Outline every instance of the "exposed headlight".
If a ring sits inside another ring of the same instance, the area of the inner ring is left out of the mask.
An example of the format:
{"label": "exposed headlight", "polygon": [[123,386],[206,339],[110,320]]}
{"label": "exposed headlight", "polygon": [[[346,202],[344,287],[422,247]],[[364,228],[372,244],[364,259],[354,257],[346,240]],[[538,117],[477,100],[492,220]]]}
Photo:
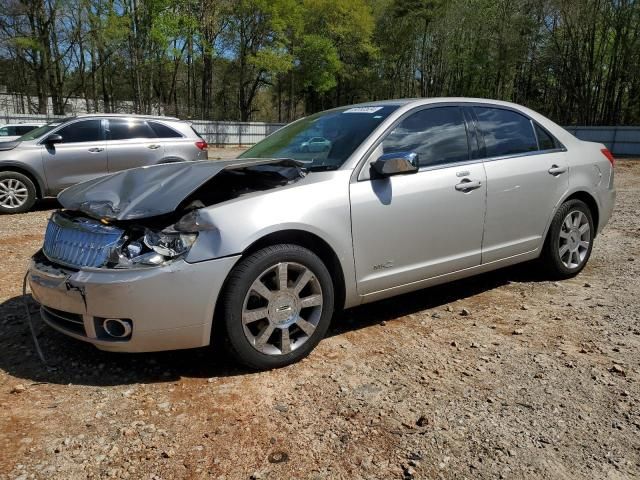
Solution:
{"label": "exposed headlight", "polygon": [[197,238],[197,233],[165,232],[157,232],[147,229],[141,238],[124,242],[117,253],[116,268],[128,268],[140,266],[155,266],[164,264],[181,257],[187,253]]}
{"label": "exposed headlight", "polygon": [[162,232],[155,232],[147,230],[143,240],[145,245],[157,253],[168,258],[173,258],[185,254],[191,247],[196,240],[197,234],[193,233],[189,234],[177,232],[168,233]]}

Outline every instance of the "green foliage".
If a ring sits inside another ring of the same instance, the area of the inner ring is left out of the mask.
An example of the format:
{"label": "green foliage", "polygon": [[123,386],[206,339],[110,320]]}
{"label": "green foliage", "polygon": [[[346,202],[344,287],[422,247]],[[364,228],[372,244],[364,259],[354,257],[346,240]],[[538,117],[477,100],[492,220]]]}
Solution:
{"label": "green foliage", "polygon": [[46,96],[53,96],[56,110],[62,112],[67,96],[84,98],[89,109],[110,110],[124,108],[144,113],[163,112],[195,118],[292,120],[320,109],[354,102],[386,98],[428,96],[476,96],[512,100],[542,111],[561,123],[640,123],[640,2],[633,0],[122,0],[14,0],[0,3],[0,81],[12,91],[38,97],[40,110],[46,107]]}
{"label": "green foliage", "polygon": [[303,37],[301,46],[298,51],[299,70],[302,81],[304,87],[319,94],[325,94],[335,87],[337,83],[337,77],[342,66],[337,49],[331,40],[322,36],[310,34]]}

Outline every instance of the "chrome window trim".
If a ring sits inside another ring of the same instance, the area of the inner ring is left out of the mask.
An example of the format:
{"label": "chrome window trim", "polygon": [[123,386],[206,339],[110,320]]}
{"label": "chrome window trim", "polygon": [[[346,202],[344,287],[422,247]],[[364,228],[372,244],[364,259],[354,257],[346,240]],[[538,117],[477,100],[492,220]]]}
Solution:
{"label": "chrome window trim", "polygon": [[568,150],[565,148],[557,148],[555,149],[541,150],[526,152],[515,154],[506,155],[482,158],[481,160],[485,162],[489,162],[508,159],[539,155],[553,153],[565,152]]}

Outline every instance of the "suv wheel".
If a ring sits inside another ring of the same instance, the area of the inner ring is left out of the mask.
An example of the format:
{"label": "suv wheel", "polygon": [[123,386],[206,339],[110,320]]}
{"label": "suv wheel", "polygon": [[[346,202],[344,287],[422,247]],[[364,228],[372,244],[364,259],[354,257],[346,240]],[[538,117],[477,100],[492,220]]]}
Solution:
{"label": "suv wheel", "polygon": [[579,200],[570,200],[562,205],[556,213],[552,221],[545,245],[542,257],[543,262],[548,271],[556,278],[569,278],[578,274],[585,266],[591,254],[595,231],[591,211],[585,203]]}
{"label": "suv wheel", "polygon": [[28,211],[34,204],[37,198],[35,186],[29,177],[17,172],[4,171],[6,172],[0,172],[0,212],[5,213],[20,213]]}
{"label": "suv wheel", "polygon": [[310,250],[296,245],[282,244],[262,249],[240,261],[231,273],[223,298],[223,313],[228,342],[232,353],[239,361],[252,368],[259,369],[268,369],[281,367],[297,361],[308,355],[324,336],[330,323],[334,306],[334,290],[330,274],[322,261]]}

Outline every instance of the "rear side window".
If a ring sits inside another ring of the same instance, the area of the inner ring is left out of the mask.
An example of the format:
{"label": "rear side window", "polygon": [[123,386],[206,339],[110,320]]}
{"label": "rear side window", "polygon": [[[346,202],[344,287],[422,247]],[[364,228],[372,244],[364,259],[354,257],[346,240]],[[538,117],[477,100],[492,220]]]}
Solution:
{"label": "rear side window", "polygon": [[14,131],[13,130],[13,127],[7,127],[9,126],[0,128],[0,136],[10,136],[15,134],[10,132]]}
{"label": "rear side window", "polygon": [[181,138],[182,136],[181,134],[169,127],[163,124],[156,122],[148,122],[158,138]]}
{"label": "rear side window", "polygon": [[382,144],[384,153],[407,152],[417,152],[420,166],[430,166],[469,160],[469,150],[466,129],[462,111],[459,107],[438,107],[421,110],[404,119],[385,139]]}
{"label": "rear side window", "polygon": [[62,143],[70,143],[93,142],[102,140],[102,134],[101,119],[93,119],[76,122],[66,126],[57,131],[56,133],[62,136]]}
{"label": "rear side window", "polygon": [[148,122],[134,119],[119,118],[115,119],[108,119],[108,125],[107,138],[110,140],[123,140],[143,138],[156,138],[156,134],[149,124]]}
{"label": "rear side window", "polygon": [[539,148],[541,150],[551,150],[559,147],[555,139],[539,125],[535,122],[535,129],[538,140]]}
{"label": "rear side window", "polygon": [[16,127],[16,134],[19,135],[23,135],[37,128],[36,126],[26,125],[22,126],[20,126]]}
{"label": "rear side window", "polygon": [[537,151],[538,147],[532,124],[528,118],[514,111],[496,108],[484,107],[474,107],[474,108],[485,143],[487,157],[495,157]]}

